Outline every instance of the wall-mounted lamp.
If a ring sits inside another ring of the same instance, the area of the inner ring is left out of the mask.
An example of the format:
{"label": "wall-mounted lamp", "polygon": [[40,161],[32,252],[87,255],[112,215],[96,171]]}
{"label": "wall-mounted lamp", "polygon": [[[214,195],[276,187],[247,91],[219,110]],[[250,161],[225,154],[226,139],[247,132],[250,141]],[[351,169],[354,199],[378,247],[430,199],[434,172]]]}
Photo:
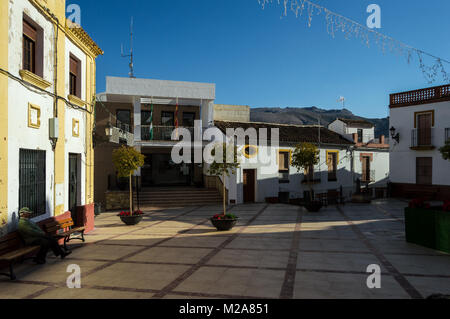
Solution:
{"label": "wall-mounted lamp", "polygon": [[399,142],[400,136],[398,132],[396,135],[396,129],[393,127],[391,127],[390,131],[392,139],[396,141],[398,144]]}
{"label": "wall-mounted lamp", "polygon": [[113,135],[113,127],[111,123],[112,122],[108,122],[105,128],[105,133],[107,138],[111,138]]}

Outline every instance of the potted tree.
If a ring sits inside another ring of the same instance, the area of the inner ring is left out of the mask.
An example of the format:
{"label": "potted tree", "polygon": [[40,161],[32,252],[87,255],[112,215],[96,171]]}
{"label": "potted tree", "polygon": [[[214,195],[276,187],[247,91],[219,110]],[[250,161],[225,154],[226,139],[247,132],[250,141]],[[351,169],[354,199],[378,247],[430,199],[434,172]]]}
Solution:
{"label": "potted tree", "polygon": [[446,140],[445,146],[444,146],[438,150],[441,152],[441,153],[445,161],[446,160],[450,160],[450,140],[448,140],[447,142]]}
{"label": "potted tree", "polygon": [[123,222],[127,225],[136,225],[142,220],[143,214],[141,211],[133,211],[132,192],[132,175],[134,171],[135,171],[144,165],[145,156],[143,155],[135,149],[131,147],[123,146],[119,148],[114,150],[112,155],[112,159],[117,171],[119,177],[127,177],[129,180],[129,206],[130,210],[127,212],[125,211],[120,213],[119,216]]}
{"label": "potted tree", "polygon": [[[223,184],[223,213],[215,215],[211,219],[213,226],[220,231],[226,231],[230,230],[235,226],[238,219],[234,214],[227,214],[226,191],[226,185],[225,187],[226,178],[235,173],[240,164],[238,160],[238,152],[235,144],[221,143],[212,150],[211,154],[215,160],[210,164],[209,173],[213,176],[221,176]],[[216,149],[219,149],[222,148],[222,154],[216,154]]]}
{"label": "potted tree", "polygon": [[[292,166],[296,168],[300,171],[306,171],[318,164],[320,160],[318,148],[314,145],[310,143],[302,143],[297,145],[292,156]],[[311,174],[305,174],[306,178],[306,185],[308,185],[310,191],[309,194],[309,199],[310,200],[306,201],[305,208],[310,212],[317,212],[321,209],[323,205],[321,201],[314,200],[313,192],[314,178]]]}

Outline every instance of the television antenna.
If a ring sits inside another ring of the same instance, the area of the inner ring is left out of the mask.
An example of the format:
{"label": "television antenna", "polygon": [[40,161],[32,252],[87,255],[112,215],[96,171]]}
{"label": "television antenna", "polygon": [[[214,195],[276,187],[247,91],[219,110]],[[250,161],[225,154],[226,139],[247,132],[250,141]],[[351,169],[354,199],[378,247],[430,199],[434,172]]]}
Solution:
{"label": "television antenna", "polygon": [[121,46],[121,56],[124,57],[128,57],[130,58],[129,69],[130,67],[129,77],[131,78],[135,78],[134,74],[133,49],[133,24],[134,20],[132,16],[131,18],[130,33],[130,54],[125,55],[124,52],[123,43]]}
{"label": "television antenna", "polygon": [[337,101],[337,102],[342,103],[342,107],[343,109],[345,108],[345,104],[346,98],[342,96],[340,96]]}

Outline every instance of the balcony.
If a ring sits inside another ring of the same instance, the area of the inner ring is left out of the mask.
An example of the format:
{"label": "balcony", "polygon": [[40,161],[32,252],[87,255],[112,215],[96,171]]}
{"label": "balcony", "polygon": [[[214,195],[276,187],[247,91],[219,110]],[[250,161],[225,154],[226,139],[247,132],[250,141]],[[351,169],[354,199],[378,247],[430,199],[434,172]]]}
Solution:
{"label": "balcony", "polygon": [[437,102],[444,101],[450,101],[450,84],[442,86],[428,88],[406,92],[398,93],[390,95],[390,108],[400,107],[407,106],[424,104]]}
{"label": "balcony", "polygon": [[409,147],[413,150],[420,151],[422,151],[432,150],[436,148],[433,144],[434,130],[433,128],[430,128],[426,129],[416,129],[412,130],[411,147]]}
{"label": "balcony", "polygon": [[[173,126],[153,126],[153,137],[152,139],[151,132],[151,126],[141,126],[141,140],[144,141],[172,141],[172,133],[176,128]],[[192,140],[194,137],[194,127],[178,127],[181,129],[186,129],[190,131]]]}
{"label": "balcony", "polygon": [[375,182],[375,170],[367,170],[369,171],[365,171],[362,173],[361,182],[366,183],[370,183]]}

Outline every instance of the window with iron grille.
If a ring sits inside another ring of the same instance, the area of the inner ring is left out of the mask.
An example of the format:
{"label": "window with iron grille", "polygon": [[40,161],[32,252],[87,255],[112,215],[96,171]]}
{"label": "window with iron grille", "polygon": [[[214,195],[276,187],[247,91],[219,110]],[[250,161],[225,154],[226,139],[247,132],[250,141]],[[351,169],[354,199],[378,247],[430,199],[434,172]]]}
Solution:
{"label": "window with iron grille", "polygon": [[37,217],[46,213],[46,152],[44,151],[29,150],[25,149],[20,149],[19,168],[19,209],[27,207],[33,212],[32,217]]}

